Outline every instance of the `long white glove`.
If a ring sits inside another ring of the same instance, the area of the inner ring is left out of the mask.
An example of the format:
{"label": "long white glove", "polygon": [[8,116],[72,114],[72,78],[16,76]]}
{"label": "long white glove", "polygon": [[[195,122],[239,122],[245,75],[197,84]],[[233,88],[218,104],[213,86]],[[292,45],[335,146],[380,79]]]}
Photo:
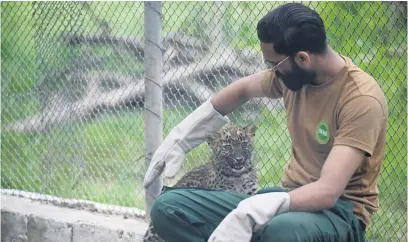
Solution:
{"label": "long white glove", "polygon": [[217,131],[229,121],[228,117],[225,117],[215,110],[210,100],[207,100],[172,130],[155,152],[145,175],[144,182],[145,188],[148,188],[155,179],[165,170],[165,177],[174,177],[179,170],[185,156],[185,154],[205,141],[209,136]]}
{"label": "long white glove", "polygon": [[290,198],[288,193],[284,192],[272,192],[268,193],[258,194],[245,199],[238,204],[237,208],[230,212],[217,227],[210,236],[208,242],[250,242],[252,235],[252,233],[258,230],[276,215],[287,212],[289,210]]}

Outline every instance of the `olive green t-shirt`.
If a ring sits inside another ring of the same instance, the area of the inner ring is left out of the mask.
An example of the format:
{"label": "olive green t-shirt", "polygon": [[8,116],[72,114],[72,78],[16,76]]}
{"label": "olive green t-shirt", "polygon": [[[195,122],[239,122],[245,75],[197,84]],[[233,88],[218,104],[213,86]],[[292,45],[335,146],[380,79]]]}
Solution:
{"label": "olive green t-shirt", "polygon": [[386,127],[388,115],[388,109],[385,96],[381,88],[371,76],[352,63],[350,58],[342,56],[346,63],[345,68],[330,81],[320,86],[307,85],[298,92],[293,92],[285,87],[282,82],[270,71],[264,70],[263,90],[266,96],[272,98],[283,98],[284,104],[287,114],[288,129],[290,134],[292,145],[292,157],[285,170],[282,182],[283,187],[293,189],[318,180],[324,163],[334,145],[346,145],[358,148],[366,152],[365,160],[352,177],[345,189],[342,198],[354,202],[354,214],[367,226],[370,222],[373,213],[377,211],[379,207],[378,192],[378,178],[384,157],[386,140]]}

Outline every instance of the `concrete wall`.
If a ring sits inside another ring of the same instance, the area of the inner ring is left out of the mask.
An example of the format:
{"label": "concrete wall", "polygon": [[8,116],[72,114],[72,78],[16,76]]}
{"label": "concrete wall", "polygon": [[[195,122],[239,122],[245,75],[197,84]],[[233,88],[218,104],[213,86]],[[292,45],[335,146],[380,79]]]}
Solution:
{"label": "concrete wall", "polygon": [[143,219],[133,218],[126,218],[116,215],[108,215],[81,210],[60,207],[42,203],[25,198],[1,194],[1,241],[8,242],[76,242],[84,241],[113,242],[126,242],[134,241],[141,242],[144,234],[147,228],[147,224]]}

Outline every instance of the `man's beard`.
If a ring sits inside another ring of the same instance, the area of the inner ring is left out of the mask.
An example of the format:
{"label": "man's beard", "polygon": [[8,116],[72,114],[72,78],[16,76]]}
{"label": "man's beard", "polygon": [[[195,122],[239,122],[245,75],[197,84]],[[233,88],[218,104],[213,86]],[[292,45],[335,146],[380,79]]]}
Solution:
{"label": "man's beard", "polygon": [[282,80],[285,86],[289,89],[293,91],[297,91],[301,89],[304,85],[312,83],[315,79],[317,74],[313,71],[305,70],[299,67],[294,61],[290,60],[291,64],[292,67],[290,72],[284,73],[284,74],[278,71],[276,71],[276,76]]}

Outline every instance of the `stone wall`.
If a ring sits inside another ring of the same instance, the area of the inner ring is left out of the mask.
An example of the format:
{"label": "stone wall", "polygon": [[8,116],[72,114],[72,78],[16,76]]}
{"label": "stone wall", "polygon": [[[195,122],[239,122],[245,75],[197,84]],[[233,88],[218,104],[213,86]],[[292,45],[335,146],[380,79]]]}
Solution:
{"label": "stone wall", "polygon": [[86,241],[89,242],[93,241],[102,242],[131,242],[129,241],[141,242],[144,233],[147,228],[147,224],[142,218],[126,218],[122,216],[103,214],[46,204],[26,198],[1,194],[1,241],[8,242],[78,242]]}

